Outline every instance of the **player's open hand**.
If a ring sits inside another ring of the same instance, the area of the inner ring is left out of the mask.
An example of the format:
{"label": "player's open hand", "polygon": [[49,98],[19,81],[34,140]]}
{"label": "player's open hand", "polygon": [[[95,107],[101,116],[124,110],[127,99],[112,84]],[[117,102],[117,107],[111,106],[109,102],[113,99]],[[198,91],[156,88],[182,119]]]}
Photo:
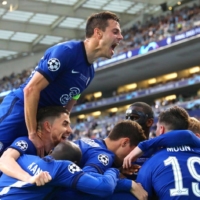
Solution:
{"label": "player's open hand", "polygon": [[31,177],[29,181],[29,183],[36,184],[38,186],[42,186],[51,181],[52,179],[52,178],[49,173],[50,172],[43,171],[45,172],[41,171],[40,173],[36,175]]}
{"label": "player's open hand", "polygon": [[135,147],[124,159],[123,164],[123,168],[127,169],[131,167],[132,166],[132,162],[133,162],[144,153],[142,151],[139,147]]}
{"label": "player's open hand", "polygon": [[137,182],[132,181],[132,187],[130,191],[137,199],[142,200],[147,200],[148,198],[148,194],[144,189],[140,183],[135,183]]}
{"label": "player's open hand", "polygon": [[44,147],[44,143],[43,142],[38,135],[30,136],[29,134],[29,138],[33,143],[37,150],[37,155],[41,157],[44,157],[44,151],[45,153]]}

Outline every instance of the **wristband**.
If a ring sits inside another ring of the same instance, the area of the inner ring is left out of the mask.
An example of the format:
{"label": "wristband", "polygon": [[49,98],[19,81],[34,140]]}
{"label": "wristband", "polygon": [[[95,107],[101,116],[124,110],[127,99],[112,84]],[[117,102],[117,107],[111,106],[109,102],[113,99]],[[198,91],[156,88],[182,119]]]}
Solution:
{"label": "wristband", "polygon": [[81,94],[79,94],[75,96],[71,99],[78,100]]}

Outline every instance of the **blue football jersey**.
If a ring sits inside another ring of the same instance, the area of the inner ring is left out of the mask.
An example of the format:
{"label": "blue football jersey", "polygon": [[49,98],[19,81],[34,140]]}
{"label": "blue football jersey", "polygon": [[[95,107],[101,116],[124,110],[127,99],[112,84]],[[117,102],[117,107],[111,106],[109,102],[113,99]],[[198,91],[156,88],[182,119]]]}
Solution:
{"label": "blue football jersey", "polygon": [[96,172],[102,174],[104,173],[106,169],[109,169],[113,165],[115,157],[114,153],[112,151],[108,150],[103,140],[99,140],[97,139],[93,140],[88,138],[83,138],[74,142],[80,147],[80,148],[82,152],[82,157],[80,165],[84,170],[86,172]]}
{"label": "blue football jersey", "polygon": [[159,148],[168,147],[174,147],[182,145],[188,145],[188,146],[200,148],[200,139],[192,132],[188,130],[173,130],[154,138],[140,142],[138,146],[144,153],[148,152],[150,154],[148,155],[155,153]]}
{"label": "blue football jersey", "polygon": [[112,168],[106,171],[102,176],[97,178],[83,172],[81,168],[72,162],[70,161],[64,161],[54,160],[51,156],[47,156],[42,159],[37,156],[23,155],[18,160],[19,165],[27,172],[32,175],[36,175],[42,171],[48,171],[53,179],[50,182],[43,186],[39,187],[35,185],[20,181],[3,174],[0,179],[0,199],[2,198],[6,200],[21,199],[21,200],[36,199],[43,199],[57,187],[74,188],[92,195],[101,194],[102,197],[104,192],[109,195],[113,192],[117,182],[119,174],[119,170]]}
{"label": "blue football jersey", "polygon": [[[108,169],[114,166],[114,163],[115,155],[112,151],[108,150],[104,140],[94,139],[94,140],[87,138],[83,138],[74,142],[80,147],[80,148],[82,152],[82,156],[81,163],[80,165],[84,172],[91,173],[97,173],[102,174]],[[119,192],[129,192],[131,188],[132,184],[132,181],[127,179],[120,179],[117,183],[116,190],[114,191]]]}
{"label": "blue football jersey", "polygon": [[[112,167],[114,163],[115,155],[112,151],[108,150],[104,140],[84,138],[82,138],[82,139],[74,141],[79,147],[81,149],[82,153],[82,157],[80,165],[84,172],[86,172],[95,177],[98,179],[101,177],[101,174],[104,174],[106,170],[113,169],[110,167]],[[61,200],[64,198],[69,199],[93,199],[98,197],[102,197],[103,194],[99,193],[96,193],[95,197],[89,196],[87,194],[76,191],[64,188],[61,190],[57,191],[53,194],[52,199]],[[131,188],[132,184],[132,181],[127,179],[119,179],[115,188],[115,192],[129,192]],[[106,197],[105,193],[104,195],[104,199]]]}
{"label": "blue football jersey", "polygon": [[170,147],[161,150],[155,154],[148,160],[144,164],[140,170],[137,177],[137,182],[141,183],[148,194],[150,199],[155,192],[159,199],[166,200],[172,199],[175,200],[181,199],[182,200],[195,200],[200,199],[200,189],[199,185],[200,179],[200,149],[192,148],[188,146],[182,146],[178,147]]}
{"label": "blue football jersey", "polygon": [[88,62],[84,45],[83,41],[69,41],[62,43],[58,44],[47,49],[44,55],[41,59],[38,65],[24,84],[21,85],[19,89],[15,90],[14,92],[16,96],[23,100],[24,97],[23,92],[24,87],[26,86],[33,76],[36,71],[42,74],[47,80],[49,84],[45,89],[41,91],[40,95],[39,104],[40,107],[54,105],[63,106],[67,104],[67,102],[75,96],[82,93],[82,91],[86,89],[92,80],[94,76],[94,69],[93,65]]}
{"label": "blue football jersey", "polygon": [[17,150],[20,154],[21,155],[26,154],[33,155],[37,155],[37,151],[33,143],[30,141],[28,137],[24,136],[25,137],[20,137],[15,140],[8,148],[12,148]]}

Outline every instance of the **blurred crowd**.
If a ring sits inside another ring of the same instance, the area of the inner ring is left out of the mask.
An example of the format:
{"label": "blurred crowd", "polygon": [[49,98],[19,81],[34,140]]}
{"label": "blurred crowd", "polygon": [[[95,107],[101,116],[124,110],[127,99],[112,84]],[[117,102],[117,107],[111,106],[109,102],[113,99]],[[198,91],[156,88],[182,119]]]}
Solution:
{"label": "blurred crowd", "polygon": [[[152,16],[144,22],[139,21],[130,28],[121,32],[123,32],[124,40],[120,44],[116,50],[115,55],[135,49],[154,41],[158,41],[170,36],[186,31],[192,28],[200,25],[200,6],[195,4],[192,6],[186,6],[178,10],[174,10],[173,12],[166,12],[161,15],[156,17]],[[105,138],[109,132],[117,122],[125,118],[125,113],[119,113],[111,116],[104,116],[97,119],[91,116],[84,120],[77,119],[77,123],[73,127],[73,134],[71,135],[71,139],[77,139],[81,137],[98,138]],[[24,70],[20,73],[13,73],[0,79],[0,93],[15,89],[19,87],[27,78],[31,73],[34,68],[32,66],[31,68]],[[182,102],[188,102],[193,101],[197,98],[195,96],[185,99],[183,97],[179,96],[177,100],[158,102],[160,101],[155,102],[152,106],[154,110],[155,116],[155,120],[159,112],[171,105],[178,104],[178,105]],[[190,110],[194,108],[198,110],[200,103],[196,104],[193,103],[191,107],[186,109]],[[151,134],[154,138],[154,132],[156,124],[154,125]]]}
{"label": "blurred crowd", "polygon": [[[113,113],[112,115],[106,116],[101,116],[101,115],[97,117],[89,116],[87,118],[83,119],[77,119],[76,123],[72,124],[73,132],[70,137],[71,140],[79,139],[83,137],[88,137],[93,139],[96,138],[101,138],[101,139],[105,138],[116,123],[122,120],[125,120],[125,115],[126,117],[125,110],[124,113]],[[165,110],[170,107],[175,105],[183,107],[187,110],[190,116],[195,118],[200,119],[200,99],[195,96],[192,96],[188,98],[184,99],[180,96],[176,101],[160,102],[154,102],[156,103],[152,105],[152,108],[154,112],[154,123],[151,129],[150,136],[151,137],[155,137],[155,132],[156,128],[157,118],[160,112]]]}
{"label": "blurred crowd", "polygon": [[[163,13],[163,15],[155,17],[156,16],[152,16],[143,23],[139,21],[130,28],[122,31],[124,39],[120,44],[116,50],[114,55],[117,55],[123,52],[126,52],[133,49],[138,48],[149,43],[153,41],[158,41],[163,39],[169,36],[183,32],[192,28],[200,25],[200,5],[194,4],[191,6],[186,6],[178,10],[174,10],[173,12],[169,11]],[[12,73],[11,75],[3,77],[0,81],[0,93],[17,88],[31,73],[33,66],[29,69],[23,70],[22,73]]]}
{"label": "blurred crowd", "polygon": [[31,73],[34,68],[33,67],[31,68],[24,70],[20,73],[14,73],[14,72],[10,75],[9,76],[5,76],[1,79],[0,80],[0,93],[4,92],[18,88],[21,84],[25,82],[25,80],[29,77]]}
{"label": "blurred crowd", "polygon": [[170,11],[166,12],[161,15],[156,17],[152,16],[143,23],[139,21],[133,25],[130,29],[124,30],[122,31],[124,38],[121,42],[118,48],[115,52],[116,55],[131,50],[138,48],[142,47],[141,46],[149,44],[151,42],[155,42],[176,34],[184,32],[192,28],[200,25],[200,6],[196,4],[192,5],[194,6],[186,6],[178,10]]}

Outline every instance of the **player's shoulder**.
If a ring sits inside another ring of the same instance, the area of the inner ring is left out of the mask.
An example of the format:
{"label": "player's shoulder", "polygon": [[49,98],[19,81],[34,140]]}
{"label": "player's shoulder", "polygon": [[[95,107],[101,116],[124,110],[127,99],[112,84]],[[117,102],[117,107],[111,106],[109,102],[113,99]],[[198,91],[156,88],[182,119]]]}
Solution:
{"label": "player's shoulder", "polygon": [[63,170],[68,173],[72,173],[73,174],[77,172],[82,172],[82,170],[78,165],[71,161],[67,160],[54,160],[54,164],[57,165],[58,168],[60,172]]}
{"label": "player's shoulder", "polygon": [[23,137],[19,137],[14,140],[15,141],[22,140],[26,141],[30,141],[31,140],[27,137],[29,136],[21,136]]}
{"label": "player's shoulder", "polygon": [[15,139],[13,142],[8,148],[13,148],[19,150],[20,150],[21,153],[34,154],[36,154],[36,150],[34,145],[31,140],[28,140],[30,139],[26,136],[22,137],[20,137]]}
{"label": "player's shoulder", "polygon": [[83,145],[87,145],[89,147],[102,147],[100,145],[96,140],[88,138],[82,138],[73,142],[75,143],[81,147]]}
{"label": "player's shoulder", "polygon": [[80,50],[80,46],[84,44],[83,43],[82,41],[70,40],[72,41],[68,41],[61,43],[59,43],[53,46],[52,49],[61,49],[59,50],[64,49],[62,50],[66,49],[73,50],[71,49],[76,49],[76,48]]}
{"label": "player's shoulder", "polygon": [[33,144],[29,138],[27,137],[29,136],[25,136],[23,137],[19,137],[15,139],[11,145],[22,146],[27,146],[31,144]]}
{"label": "player's shoulder", "polygon": [[153,155],[146,160],[142,166],[142,168],[145,168],[151,166],[150,168],[153,169],[154,167],[156,168],[157,166],[157,164],[158,166],[161,161],[162,163],[164,158],[165,160],[165,157],[168,157],[168,153],[167,153],[166,149],[162,149],[158,151]]}

